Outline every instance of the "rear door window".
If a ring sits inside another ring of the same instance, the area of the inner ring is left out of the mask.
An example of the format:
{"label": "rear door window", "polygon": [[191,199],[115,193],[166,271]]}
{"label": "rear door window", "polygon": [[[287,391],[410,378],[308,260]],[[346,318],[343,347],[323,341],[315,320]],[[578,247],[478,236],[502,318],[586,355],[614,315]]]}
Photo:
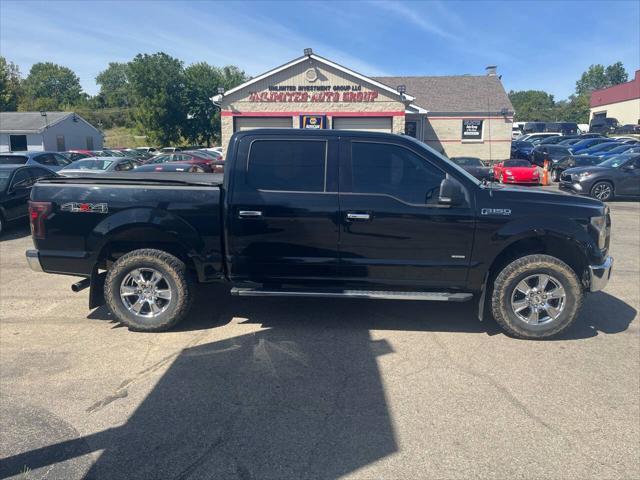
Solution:
{"label": "rear door window", "polygon": [[258,190],[295,191],[320,192],[325,190],[326,162],[327,142],[323,140],[256,140],[251,145],[248,159],[247,172],[247,183]]}
{"label": "rear door window", "polygon": [[26,156],[10,155],[0,155],[0,164],[6,165],[11,164],[24,164],[26,163],[28,159]]}

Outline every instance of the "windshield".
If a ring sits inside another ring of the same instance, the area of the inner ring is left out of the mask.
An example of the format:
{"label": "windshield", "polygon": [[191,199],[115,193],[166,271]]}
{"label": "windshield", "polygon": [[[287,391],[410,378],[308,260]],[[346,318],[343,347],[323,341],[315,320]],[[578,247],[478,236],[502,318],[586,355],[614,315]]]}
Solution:
{"label": "windshield", "polygon": [[0,170],[0,192],[4,192],[7,188],[12,171],[8,170]]}
{"label": "windshield", "polygon": [[599,166],[614,168],[618,168],[624,164],[629,160],[636,157],[636,155],[619,155],[614,157],[599,164]]}
{"label": "windshield", "polygon": [[84,160],[80,160],[73,163],[64,168],[63,170],[106,170],[114,162],[111,160],[88,159]]}
{"label": "windshield", "polygon": [[531,165],[528,161],[524,160],[508,160],[503,163],[504,167],[531,167]]}
{"label": "windshield", "polygon": [[463,166],[483,166],[483,165],[480,159],[472,157],[454,157],[450,159],[450,160],[458,165]]}

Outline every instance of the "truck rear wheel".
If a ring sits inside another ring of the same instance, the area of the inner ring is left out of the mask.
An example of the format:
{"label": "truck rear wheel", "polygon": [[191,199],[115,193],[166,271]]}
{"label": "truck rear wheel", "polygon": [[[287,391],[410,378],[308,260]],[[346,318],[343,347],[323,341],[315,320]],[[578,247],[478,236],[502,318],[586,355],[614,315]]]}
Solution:
{"label": "truck rear wheel", "polygon": [[536,254],[518,258],[506,266],[498,275],[495,280],[491,299],[493,316],[500,326],[508,333],[514,336],[527,339],[543,339],[556,335],[567,329],[576,319],[581,306],[583,295],[579,280],[575,273],[567,264],[556,258],[548,255]]}
{"label": "truck rear wheel", "polygon": [[191,302],[190,290],[185,264],[176,257],[164,251],[153,249],[142,249],[129,252],[118,259],[107,273],[104,290],[106,303],[119,321],[133,330],[149,332],[163,331],[172,327],[182,320],[188,312]]}

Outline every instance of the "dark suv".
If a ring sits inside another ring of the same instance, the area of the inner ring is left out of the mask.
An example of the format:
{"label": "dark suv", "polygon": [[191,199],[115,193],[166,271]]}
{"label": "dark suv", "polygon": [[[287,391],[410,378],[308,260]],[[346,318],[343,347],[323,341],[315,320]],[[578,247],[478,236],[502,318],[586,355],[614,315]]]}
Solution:
{"label": "dark suv", "polygon": [[619,121],[615,118],[607,117],[595,117],[590,121],[589,133],[600,133],[604,134],[611,133],[615,132],[619,125]]}
{"label": "dark suv", "polygon": [[552,132],[559,133],[564,136],[571,135],[576,135],[578,132],[578,128],[577,123],[573,122],[551,122],[546,124],[545,132]]}
{"label": "dark suv", "polygon": [[594,166],[587,166],[567,169],[560,175],[560,188],[568,189],[580,194],[589,195],[602,201],[611,200],[615,197],[640,196],[640,154],[623,154],[605,161]]}

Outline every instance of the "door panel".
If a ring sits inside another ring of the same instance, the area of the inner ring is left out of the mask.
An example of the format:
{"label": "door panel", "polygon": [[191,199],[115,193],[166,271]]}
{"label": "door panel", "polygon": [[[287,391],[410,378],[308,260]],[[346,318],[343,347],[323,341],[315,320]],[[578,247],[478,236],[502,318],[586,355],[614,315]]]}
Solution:
{"label": "door panel", "polygon": [[[340,186],[340,198],[342,229],[340,235],[340,276],[350,283],[384,287],[411,287],[465,286],[475,226],[471,205],[448,208],[437,203],[439,185],[445,174],[426,159],[403,146],[343,140],[341,147]],[[359,218],[349,218],[350,214],[366,215]],[[367,144],[360,149],[358,143]]]}
{"label": "door panel", "polygon": [[637,159],[629,163],[633,164],[634,168],[630,170],[620,170],[617,180],[616,193],[623,195],[640,195],[640,159]]}
{"label": "door panel", "polygon": [[239,146],[237,159],[249,159],[245,162],[236,162],[232,173],[233,181],[230,194],[232,199],[227,215],[230,276],[235,282],[249,281],[263,283],[299,283],[334,279],[338,260],[339,216],[336,164],[337,142],[328,140],[295,136],[295,140],[274,136],[266,138],[244,137]]}

